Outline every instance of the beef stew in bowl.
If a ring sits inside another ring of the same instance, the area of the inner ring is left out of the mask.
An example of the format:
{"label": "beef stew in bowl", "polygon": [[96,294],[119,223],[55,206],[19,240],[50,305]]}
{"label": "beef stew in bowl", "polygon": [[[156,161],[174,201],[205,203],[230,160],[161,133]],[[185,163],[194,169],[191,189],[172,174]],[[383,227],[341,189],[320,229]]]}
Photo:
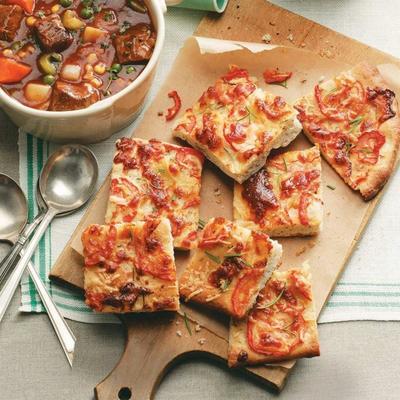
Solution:
{"label": "beef stew in bowl", "polygon": [[143,70],[152,55],[156,40],[156,33],[147,7],[143,0],[35,0],[0,0],[0,85],[11,96],[26,106],[41,110],[56,111],[79,110],[119,92],[136,79]]}

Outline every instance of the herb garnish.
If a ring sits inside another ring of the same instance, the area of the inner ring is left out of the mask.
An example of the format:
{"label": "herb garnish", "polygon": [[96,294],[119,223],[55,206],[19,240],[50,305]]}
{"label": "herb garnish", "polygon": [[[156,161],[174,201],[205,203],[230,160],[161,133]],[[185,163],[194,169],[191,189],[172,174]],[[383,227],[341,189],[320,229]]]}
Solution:
{"label": "herb garnish", "polygon": [[200,219],[199,218],[198,224],[198,228],[199,230],[203,230],[206,224],[206,222],[204,220]]}
{"label": "herb garnish", "polygon": [[269,84],[277,85],[283,87],[287,89],[288,87],[287,80],[286,80],[282,82],[272,82]]}
{"label": "herb garnish", "polygon": [[218,257],[212,254],[207,251],[205,251],[206,256],[212,260],[214,262],[218,264],[221,264],[221,259]]}
{"label": "herb garnish", "polygon": [[184,320],[186,328],[188,331],[190,335],[191,336],[192,336],[192,332],[190,326],[186,312],[184,312]]}
{"label": "herb garnish", "polygon": [[271,307],[279,301],[283,294],[286,289],[286,283],[285,283],[283,288],[277,297],[269,303],[259,308],[263,308],[263,309]]}
{"label": "herb garnish", "polygon": [[363,120],[363,116],[359,116],[357,117],[349,122],[349,123],[352,127],[352,129],[353,129],[359,125],[362,121]]}
{"label": "herb garnish", "polygon": [[227,279],[223,280],[220,280],[219,285],[219,289],[223,292],[227,291],[228,288],[231,282]]}
{"label": "herb garnish", "polygon": [[332,190],[335,190],[336,188],[336,187],[329,184],[328,183],[327,187]]}

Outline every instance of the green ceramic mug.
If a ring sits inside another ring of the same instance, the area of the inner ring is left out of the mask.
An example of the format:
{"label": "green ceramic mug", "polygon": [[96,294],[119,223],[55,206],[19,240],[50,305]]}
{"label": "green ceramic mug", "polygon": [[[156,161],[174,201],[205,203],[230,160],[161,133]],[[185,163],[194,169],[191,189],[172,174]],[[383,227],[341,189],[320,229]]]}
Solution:
{"label": "green ceramic mug", "polygon": [[173,6],[201,10],[212,11],[222,13],[225,9],[229,0],[166,0],[167,6]]}

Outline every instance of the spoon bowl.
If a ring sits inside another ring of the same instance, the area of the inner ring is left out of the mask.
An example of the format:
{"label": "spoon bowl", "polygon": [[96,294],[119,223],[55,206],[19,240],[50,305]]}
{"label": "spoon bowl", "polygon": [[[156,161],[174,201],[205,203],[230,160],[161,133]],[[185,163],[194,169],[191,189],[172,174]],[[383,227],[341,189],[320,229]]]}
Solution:
{"label": "spoon bowl", "polygon": [[24,194],[20,187],[15,182],[15,181],[5,174],[0,174],[0,241],[14,242],[17,237],[27,223],[28,207],[26,199]]}
{"label": "spoon bowl", "polygon": [[[35,224],[26,225],[28,217],[28,208],[25,196],[21,188],[16,182],[6,175],[0,174],[0,218],[9,222],[6,224],[0,224],[0,240],[8,241],[12,243],[18,240],[18,235],[24,232],[29,236],[29,230],[34,229]],[[48,292],[48,291],[33,265],[28,260],[27,267],[30,275],[35,285],[44,306],[47,312],[69,362],[71,366],[72,363],[76,339],[60,313]],[[12,265],[14,257],[12,251],[7,258],[9,262],[6,265]],[[1,271],[5,276],[7,271]],[[23,255],[23,250],[20,250],[20,254]]]}
{"label": "spoon bowl", "polygon": [[61,213],[67,212],[75,210],[85,204],[93,192],[98,178],[98,167],[96,159],[92,152],[87,148],[80,145],[67,145],[60,148],[50,156],[45,165],[40,176],[39,183],[39,189],[42,197],[47,206],[55,209]]}

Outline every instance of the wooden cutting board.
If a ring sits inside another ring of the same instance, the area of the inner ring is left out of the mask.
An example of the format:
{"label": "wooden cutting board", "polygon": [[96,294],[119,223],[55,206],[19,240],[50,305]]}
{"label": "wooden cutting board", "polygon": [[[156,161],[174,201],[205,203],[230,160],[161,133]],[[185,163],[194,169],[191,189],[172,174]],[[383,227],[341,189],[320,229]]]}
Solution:
{"label": "wooden cutting board", "polygon": [[[146,400],[152,398],[158,384],[168,369],[177,361],[183,358],[198,355],[207,355],[225,361],[227,348],[228,322],[223,316],[217,321],[205,312],[197,313],[183,305],[190,317],[184,318],[178,313],[164,313],[149,315],[129,315],[122,318],[127,332],[126,347],[121,359],[113,371],[94,389],[98,399],[127,399]],[[264,34],[269,33],[272,38],[271,43],[297,47],[315,51],[319,57],[342,61],[353,64],[366,59],[373,64],[392,63],[400,65],[400,61],[392,57],[339,34],[294,14],[261,0],[231,0],[225,13],[221,16],[212,15],[203,19],[195,33],[200,36],[252,42],[260,42]],[[71,240],[66,246],[53,268],[50,276],[77,287],[82,287],[82,257],[71,247]],[[285,363],[275,366],[265,366],[243,369],[244,372],[258,378],[274,389],[281,390],[294,363]],[[381,196],[368,204],[356,234],[348,244],[342,267],[344,266]],[[83,227],[91,223],[92,216],[86,214],[75,232],[79,233]],[[337,273],[323,299],[319,299],[321,306],[325,302],[339,277]],[[107,179],[100,191],[107,191],[109,183]],[[197,321],[201,322],[202,327],[199,333],[196,330]]]}

